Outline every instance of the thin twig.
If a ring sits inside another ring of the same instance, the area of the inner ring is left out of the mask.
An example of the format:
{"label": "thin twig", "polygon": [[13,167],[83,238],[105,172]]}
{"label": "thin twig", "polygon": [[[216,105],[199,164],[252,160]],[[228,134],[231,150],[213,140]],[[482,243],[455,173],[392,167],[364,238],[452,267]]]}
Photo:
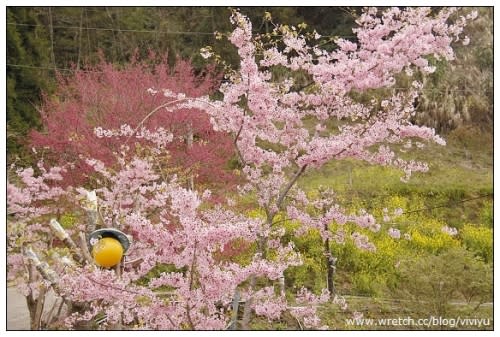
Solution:
{"label": "thin twig", "polygon": [[180,100],[176,100],[172,101],[162,104],[154,109],[150,112],[142,119],[134,130],[132,134],[132,135],[129,136],[125,142],[125,144],[127,144],[131,137],[134,135],[147,119],[148,119],[155,113],[159,110],[168,106],[172,104],[180,102],[185,100],[187,99],[178,99]]}
{"label": "thin twig", "polygon": [[180,102],[187,101],[191,101],[202,102],[213,107],[217,108],[217,107],[209,102],[202,100],[194,98],[189,98],[184,98],[178,99],[171,101],[167,102],[160,105],[147,114],[141,121],[133,131],[132,135],[129,136],[125,142],[126,145],[130,139],[138,130],[144,123],[147,119],[148,119],[155,113],[161,109]]}
{"label": "thin twig", "polygon": [[296,320],[299,326],[300,330],[304,330],[301,323],[300,322],[300,321],[296,316],[292,315]]}
{"label": "thin twig", "polygon": [[123,264],[126,266],[136,267],[141,263],[142,263],[144,259],[141,257],[136,259],[128,261],[124,261]]}

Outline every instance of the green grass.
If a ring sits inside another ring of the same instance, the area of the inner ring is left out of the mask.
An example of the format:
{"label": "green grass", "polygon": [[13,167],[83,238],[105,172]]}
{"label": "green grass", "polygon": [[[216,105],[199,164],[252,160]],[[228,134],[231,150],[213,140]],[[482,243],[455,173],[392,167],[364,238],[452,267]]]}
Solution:
{"label": "green grass", "polygon": [[[405,174],[400,170],[390,167],[373,166],[361,161],[349,160],[331,161],[318,170],[310,170],[298,181],[298,185],[305,190],[314,193],[320,186],[332,188],[336,193],[339,203],[347,207],[351,204],[355,203],[369,210],[374,206],[382,208],[385,201],[392,196],[398,195],[413,199],[424,199],[424,208],[431,208],[427,215],[450,220],[460,225],[467,222],[477,222],[481,220],[481,213],[488,213],[484,209],[487,202],[491,202],[493,195],[493,161],[492,140],[489,135],[481,135],[476,132],[460,130],[450,135],[446,146],[430,144],[424,149],[405,154],[407,159],[411,158],[429,163],[429,171],[424,173],[414,173],[407,183],[402,182],[400,178]],[[420,208],[411,204],[404,211],[413,211]]]}
{"label": "green grass", "polygon": [[404,174],[399,170],[389,167],[373,166],[363,162],[351,160],[333,161],[326,164],[319,170],[312,170],[306,173],[299,183],[303,188],[310,190],[317,188],[321,185],[330,187],[339,192],[357,191],[375,195],[387,192],[397,193],[401,192],[405,193],[409,191],[418,192],[462,190],[468,194],[486,192],[492,192],[493,172],[492,157],[479,154],[476,162],[469,159],[462,158],[456,146],[450,145],[446,147],[431,146],[428,153],[416,153],[415,158],[428,162],[429,166],[429,171],[425,173],[414,173],[409,182],[403,183],[400,179]]}

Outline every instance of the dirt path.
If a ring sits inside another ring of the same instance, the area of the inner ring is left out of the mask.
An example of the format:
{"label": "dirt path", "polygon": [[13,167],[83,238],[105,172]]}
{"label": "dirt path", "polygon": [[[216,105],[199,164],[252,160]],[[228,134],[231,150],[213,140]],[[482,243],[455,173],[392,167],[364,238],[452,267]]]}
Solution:
{"label": "dirt path", "polygon": [[30,330],[30,323],[29,314],[27,306],[25,297],[19,293],[15,287],[8,287],[7,290],[7,325],[6,323],[7,330]]}
{"label": "dirt path", "polygon": [[[27,306],[25,297],[14,287],[7,287],[7,305],[6,307],[7,311],[7,315],[6,330],[30,330],[30,323],[29,312]],[[51,289],[47,294],[45,299],[44,312],[42,317],[45,318],[55,301],[56,297],[53,291]]]}

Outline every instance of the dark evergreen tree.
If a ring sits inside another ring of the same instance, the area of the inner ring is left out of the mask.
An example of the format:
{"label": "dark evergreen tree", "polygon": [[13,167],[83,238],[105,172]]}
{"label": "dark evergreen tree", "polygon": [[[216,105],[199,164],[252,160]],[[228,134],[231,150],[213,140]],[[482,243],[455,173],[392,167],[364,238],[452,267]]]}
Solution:
{"label": "dark evergreen tree", "polygon": [[6,74],[7,90],[7,109],[6,113],[7,129],[7,155],[18,153],[21,149],[28,130],[40,126],[40,117],[36,107],[39,103],[41,95],[41,87],[46,91],[50,91],[50,82],[47,75],[50,71],[49,56],[46,52],[48,48],[44,28],[40,27],[36,12],[32,8],[20,7],[8,7],[6,12],[7,20],[6,38],[7,70]]}

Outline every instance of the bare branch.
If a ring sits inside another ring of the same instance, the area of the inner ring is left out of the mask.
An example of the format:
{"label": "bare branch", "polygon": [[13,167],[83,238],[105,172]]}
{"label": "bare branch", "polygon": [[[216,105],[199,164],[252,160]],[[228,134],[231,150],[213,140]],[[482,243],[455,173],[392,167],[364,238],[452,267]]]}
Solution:
{"label": "bare branch", "polygon": [[234,139],[233,143],[236,149],[237,153],[238,156],[240,160],[242,165],[245,166],[246,164],[246,163],[237,144],[237,142],[242,131],[243,127],[243,122],[239,129]]}
{"label": "bare branch", "polygon": [[42,263],[34,251],[30,247],[24,252],[25,256],[29,259],[40,274],[46,281],[48,281],[51,286],[58,295],[60,294],[60,290],[57,283],[57,274],[53,270],[49,268],[48,264]]}
{"label": "bare branch", "polygon": [[304,164],[295,174],[289,182],[285,187],[283,191],[280,194],[277,200],[276,205],[279,211],[280,210],[284,199],[288,193],[289,191],[298,179],[304,172],[308,164]]}

